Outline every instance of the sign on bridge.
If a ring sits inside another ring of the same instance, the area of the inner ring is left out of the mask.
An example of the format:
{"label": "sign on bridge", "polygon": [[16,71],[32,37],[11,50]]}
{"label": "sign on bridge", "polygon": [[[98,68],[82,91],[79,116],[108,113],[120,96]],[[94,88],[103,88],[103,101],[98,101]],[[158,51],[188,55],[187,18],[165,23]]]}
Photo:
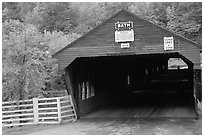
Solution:
{"label": "sign on bridge", "polygon": [[174,50],[174,40],[172,36],[170,37],[164,37],[164,50]]}
{"label": "sign on bridge", "polygon": [[115,42],[129,42],[134,41],[134,33],[133,26],[133,22],[129,21],[130,22],[119,22],[115,23]]}
{"label": "sign on bridge", "polygon": [[119,22],[115,23],[115,29],[119,31],[122,30],[128,30],[133,29],[133,22],[129,22],[131,21],[127,22]]}

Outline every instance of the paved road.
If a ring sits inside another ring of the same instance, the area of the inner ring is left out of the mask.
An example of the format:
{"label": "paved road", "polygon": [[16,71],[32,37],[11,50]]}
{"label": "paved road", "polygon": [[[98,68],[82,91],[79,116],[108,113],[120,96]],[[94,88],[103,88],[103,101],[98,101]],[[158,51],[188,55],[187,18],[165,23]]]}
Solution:
{"label": "paved road", "polygon": [[170,119],[160,118],[162,119],[154,118],[149,119],[139,118],[94,118],[83,118],[73,123],[69,123],[63,124],[59,126],[44,130],[42,128],[40,131],[31,133],[28,135],[88,135],[140,135],[202,135],[201,120],[189,119]]}

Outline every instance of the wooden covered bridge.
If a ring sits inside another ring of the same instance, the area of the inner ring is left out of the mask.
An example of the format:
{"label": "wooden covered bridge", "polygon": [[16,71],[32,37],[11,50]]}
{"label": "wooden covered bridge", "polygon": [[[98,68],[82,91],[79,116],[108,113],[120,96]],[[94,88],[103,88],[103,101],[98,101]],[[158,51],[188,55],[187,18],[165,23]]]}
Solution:
{"label": "wooden covered bridge", "polygon": [[[75,104],[78,117],[154,117],[196,117],[196,105],[197,99],[201,100],[201,88],[199,84],[200,80],[201,62],[201,46],[181,36],[177,35],[125,10],[121,10],[89,32],[54,54],[54,57],[58,59],[59,69],[65,71],[67,87],[71,94]],[[176,67],[175,69],[169,69],[168,64],[170,58],[178,58],[184,61],[187,67],[183,68]]]}

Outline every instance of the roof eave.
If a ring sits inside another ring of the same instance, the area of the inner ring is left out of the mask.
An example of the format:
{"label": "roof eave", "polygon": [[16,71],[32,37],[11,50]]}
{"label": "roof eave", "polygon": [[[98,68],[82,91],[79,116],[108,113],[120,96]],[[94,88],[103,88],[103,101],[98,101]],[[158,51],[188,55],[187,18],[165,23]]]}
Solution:
{"label": "roof eave", "polygon": [[184,37],[173,32],[166,29],[167,28],[161,28],[163,27],[159,26],[158,25],[151,22],[141,17],[130,12],[126,10],[123,9],[117,12],[109,18],[103,22],[96,26],[96,27],[89,31],[79,38],[75,40],[71,43],[66,46],[52,55],[54,58],[57,57],[58,53],[59,54],[66,49],[72,46],[72,45],[86,37],[88,35],[96,30],[109,21],[120,13],[123,12],[125,12],[132,15],[137,18],[141,19],[146,22],[151,24],[162,29],[162,30],[167,31],[172,34],[181,38],[187,41],[192,43],[193,44],[197,47],[198,47],[201,52],[202,52],[202,48],[201,45]]}

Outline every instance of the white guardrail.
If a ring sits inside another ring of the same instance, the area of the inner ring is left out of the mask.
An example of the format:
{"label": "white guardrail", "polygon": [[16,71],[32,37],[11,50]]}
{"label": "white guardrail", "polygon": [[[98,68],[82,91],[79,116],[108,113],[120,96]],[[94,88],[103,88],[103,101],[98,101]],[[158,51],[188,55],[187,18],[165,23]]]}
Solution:
{"label": "white guardrail", "polygon": [[76,114],[74,106],[70,95],[67,95],[69,96],[50,98],[35,98],[28,100],[19,101],[7,102],[2,102],[2,125],[3,127],[8,126],[31,125],[32,124],[52,124],[63,123],[67,121],[72,121],[76,120]]}

